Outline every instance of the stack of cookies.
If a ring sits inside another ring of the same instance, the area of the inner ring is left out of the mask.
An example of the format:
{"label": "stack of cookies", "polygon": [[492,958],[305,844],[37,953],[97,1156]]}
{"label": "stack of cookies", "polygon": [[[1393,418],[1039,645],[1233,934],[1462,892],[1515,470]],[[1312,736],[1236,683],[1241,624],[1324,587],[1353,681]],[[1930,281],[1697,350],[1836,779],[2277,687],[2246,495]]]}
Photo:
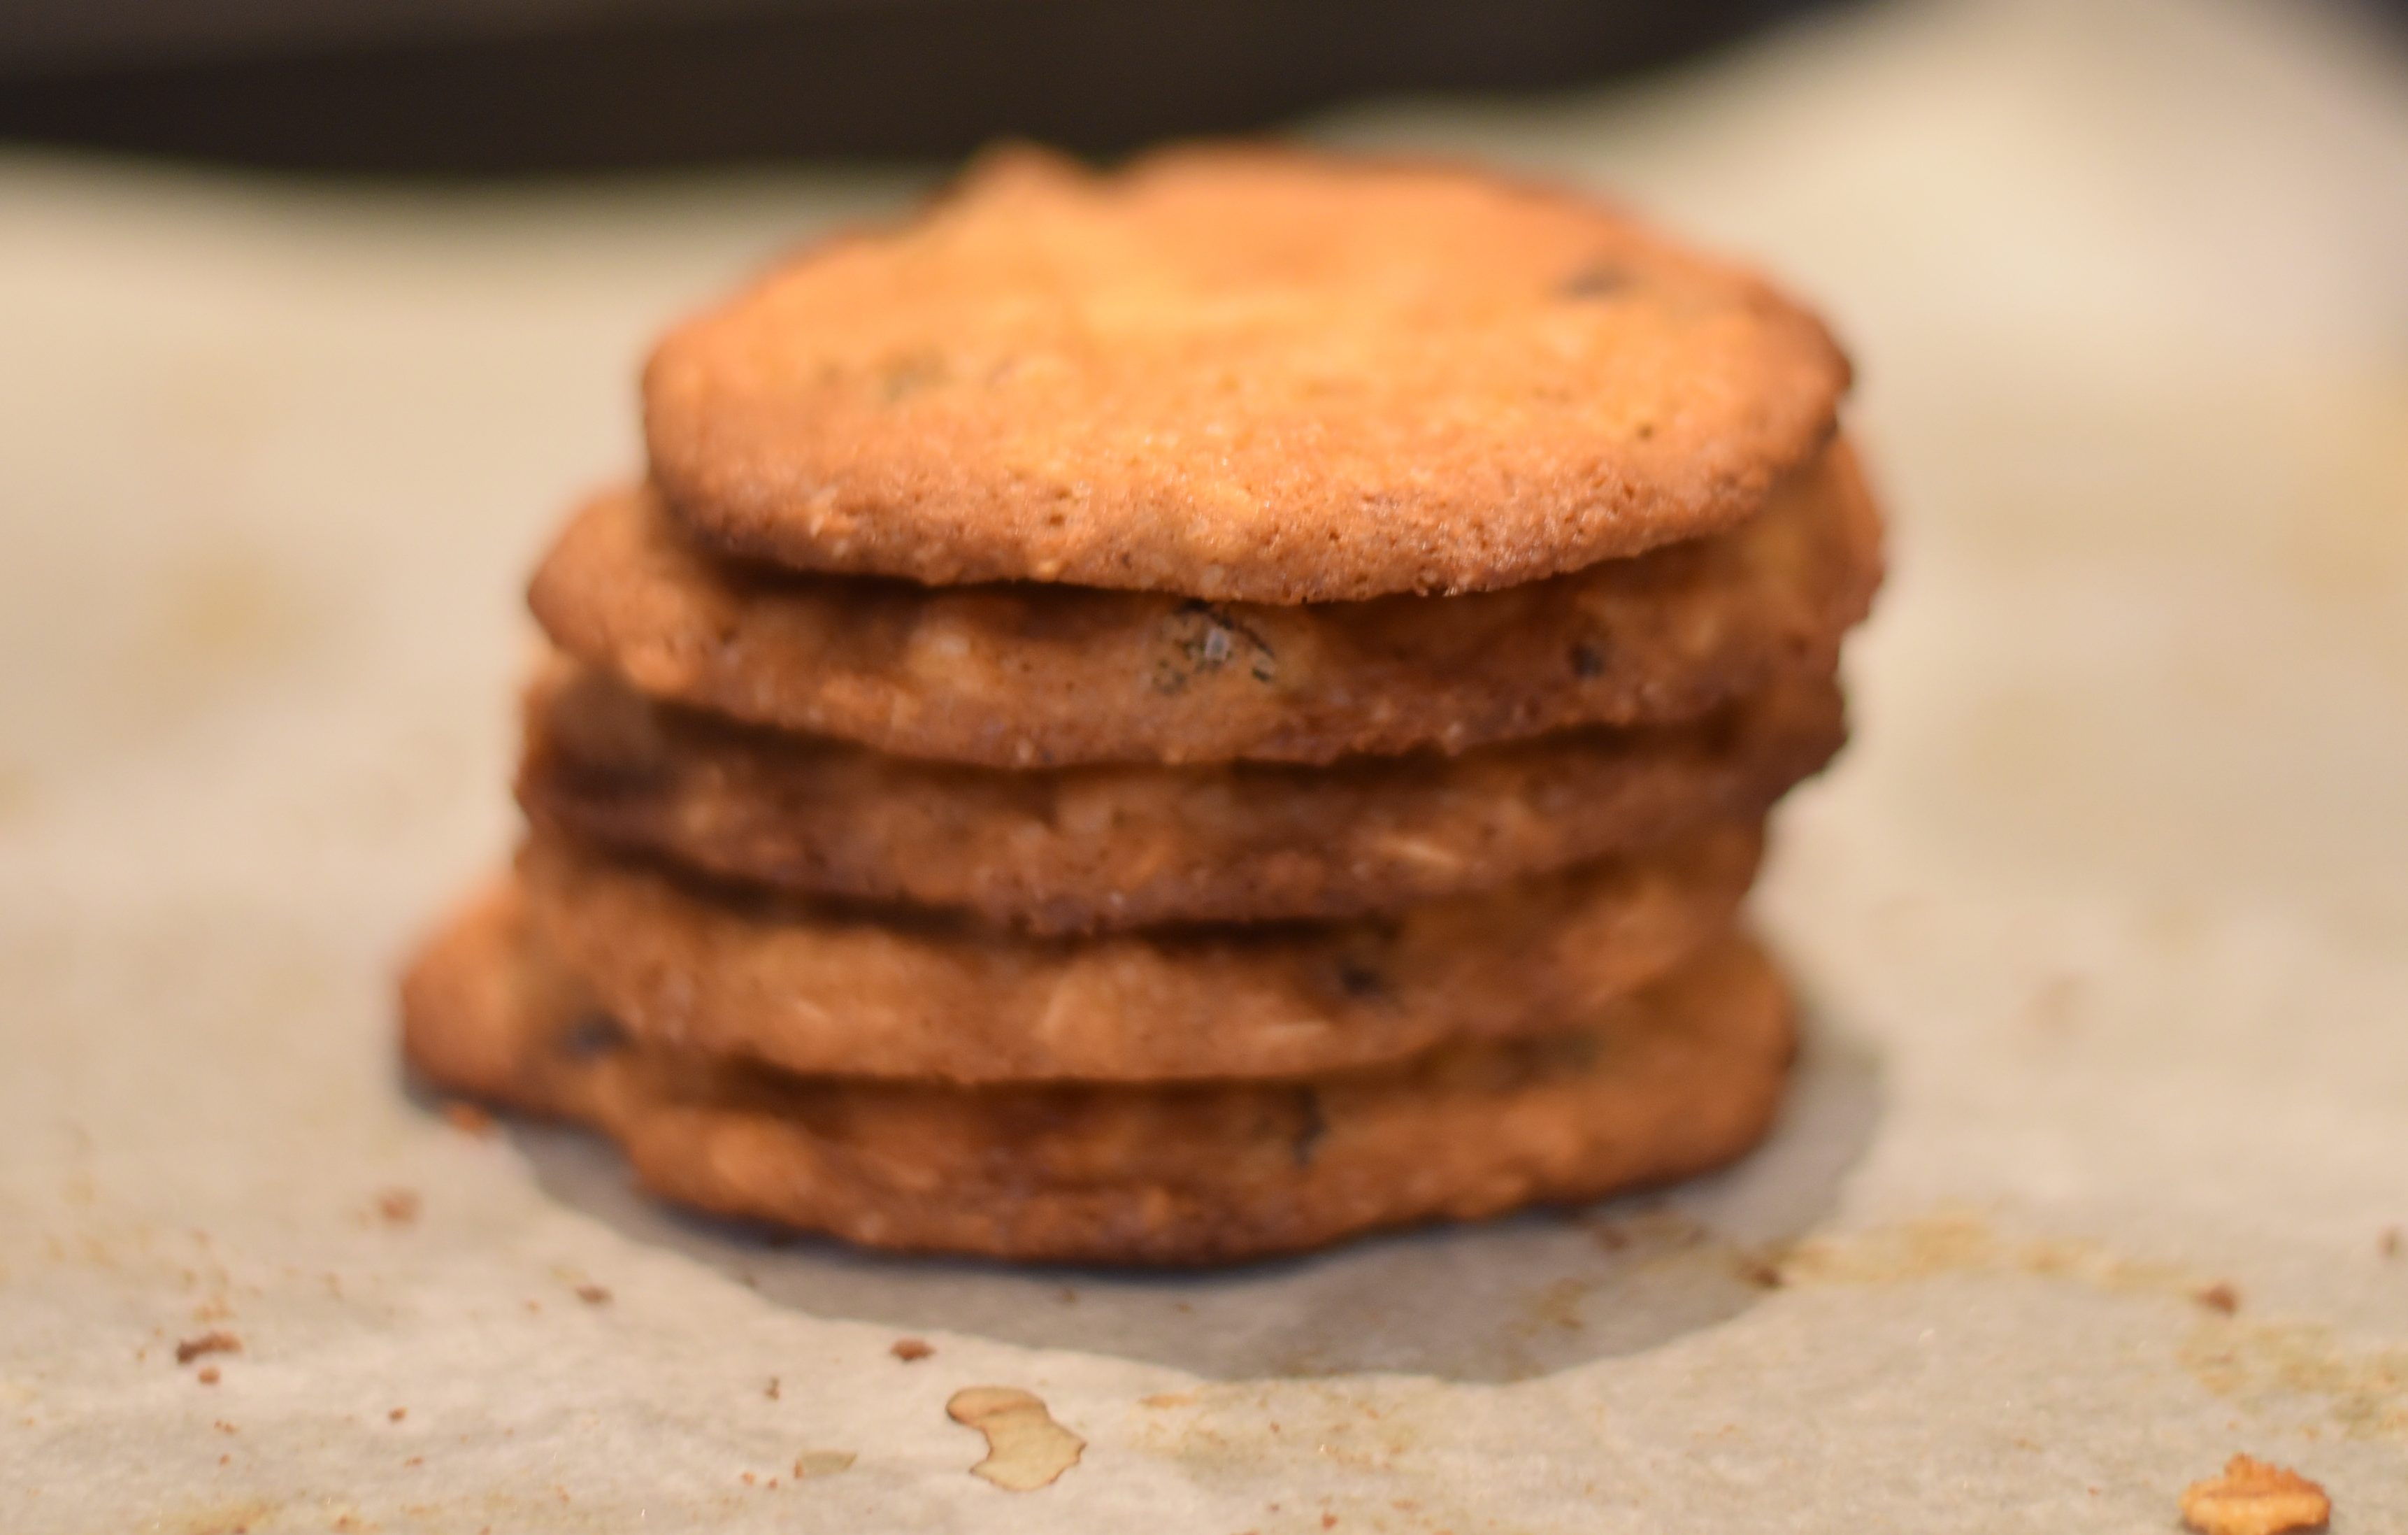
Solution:
{"label": "stack of cookies", "polygon": [[1248,148],[1160,153],[1106,177],[1025,151],[992,158],[910,222],[829,240],[665,339],[643,380],[651,477],[579,509],[533,580],[531,603],[554,649],[530,687],[519,794],[530,828],[512,874],[469,900],[419,954],[403,990],[408,1055],[439,1087],[597,1126],[668,1198],[886,1247],[1086,1261],[1211,1262],[1312,1247],[1369,1228],[1579,1200],[1718,1166],[1762,1137],[1794,1049],[1783,980],[1736,924],[1773,802],[1841,747],[1838,650],[1879,581],[1879,519],[1836,423],[1849,369],[1819,323],[1749,273],[1694,253],[1584,197],[1450,168]]}

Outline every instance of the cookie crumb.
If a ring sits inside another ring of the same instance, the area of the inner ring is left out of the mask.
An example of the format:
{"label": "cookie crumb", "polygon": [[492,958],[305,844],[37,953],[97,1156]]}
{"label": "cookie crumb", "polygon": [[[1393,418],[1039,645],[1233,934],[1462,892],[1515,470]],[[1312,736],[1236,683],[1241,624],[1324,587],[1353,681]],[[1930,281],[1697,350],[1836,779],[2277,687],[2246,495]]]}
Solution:
{"label": "cookie crumb", "polygon": [[767,1384],[764,1394],[767,1399],[773,1401],[781,1399],[781,1383],[779,1377],[771,1377]]}
{"label": "cookie crumb", "polygon": [[422,1198],[416,1191],[406,1188],[394,1188],[380,1192],[376,1198],[376,1210],[380,1218],[389,1224],[399,1226],[414,1223],[423,1208]]}
{"label": "cookie crumb", "polygon": [[914,1336],[896,1340],[889,1350],[895,1357],[907,1363],[919,1361],[932,1356],[936,1350],[924,1341]]}
{"label": "cookie crumb", "polygon": [[2219,1476],[2193,1484],[2182,1495],[2180,1507],[2186,1527],[2204,1535],[2275,1535],[2325,1528],[2330,1517],[2330,1500],[2321,1486],[2286,1468],[2258,1461],[2245,1455],[2234,1455]]}
{"label": "cookie crumb", "polygon": [[390,1422],[397,1423],[401,1422],[406,1418],[408,1410],[404,1407],[396,1407],[389,1411],[388,1417]]}
{"label": "cookie crumb", "polygon": [[452,1099],[443,1104],[441,1112],[446,1121],[454,1128],[466,1134],[480,1138],[491,1137],[496,1127],[496,1122],[491,1113],[477,1104],[462,1099]]}
{"label": "cookie crumb", "polygon": [[1742,1252],[1735,1260],[1739,1277],[1753,1287],[1767,1290],[1781,1289],[1785,1284],[1784,1275],[1777,1263],[1760,1255]]}
{"label": "cookie crumb", "polygon": [[194,1358],[208,1354],[241,1352],[243,1344],[236,1335],[222,1330],[214,1330],[177,1343],[175,1353],[176,1362],[180,1365],[188,1363]]}
{"label": "cookie crumb", "polygon": [[2240,1305],[2240,1294],[2230,1284],[2220,1282],[2194,1292],[2192,1298],[2202,1307],[2225,1315],[2236,1314]]}
{"label": "cookie crumb", "polygon": [[608,1288],[595,1284],[586,1283],[576,1285],[574,1293],[580,1300],[589,1305],[597,1306],[608,1304],[614,1298]]}
{"label": "cookie crumb", "polygon": [[197,1383],[207,1385],[213,1385],[219,1383],[221,1376],[219,1370],[212,1365],[200,1370],[196,1375]]}

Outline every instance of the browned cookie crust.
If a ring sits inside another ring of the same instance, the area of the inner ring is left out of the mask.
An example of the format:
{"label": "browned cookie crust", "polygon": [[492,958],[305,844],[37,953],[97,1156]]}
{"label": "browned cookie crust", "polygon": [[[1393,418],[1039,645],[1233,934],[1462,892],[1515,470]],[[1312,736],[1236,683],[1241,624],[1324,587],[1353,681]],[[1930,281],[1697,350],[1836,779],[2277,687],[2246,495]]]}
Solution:
{"label": "browned cookie crust", "polygon": [[1669,969],[1727,925],[1757,866],[1759,826],[1717,825],[1667,847],[1381,918],[1329,925],[1262,925],[1040,940],[956,920],[743,897],[538,836],[519,860],[534,919],[546,942],[624,1025],[647,1041],[714,1055],[745,1055],[789,1070],[960,1081],[1204,1079],[1297,1075],[1398,1060],[1453,1039],[1520,1037],[1557,1029]]}
{"label": "browned cookie crust", "polygon": [[1211,1263],[1306,1249],[1383,1226],[1488,1216],[1534,1202],[1575,1202],[1707,1169],[1753,1147],[1771,1121],[1794,1043],[1792,1008],[1777,971],[1745,939],[1726,938],[1646,990],[1601,1007],[1573,1028],[1541,1040],[1456,1045],[1384,1070],[1293,1082],[1173,1087],[966,1089],[792,1077],[629,1045],[531,936],[512,890],[501,886],[474,901],[420,953],[404,985],[404,1048],[414,1066],[442,1087],[593,1124],[624,1144],[643,1183],[668,1198],[724,1213],[776,1221],[876,1247],[1102,1263]]}
{"label": "browned cookie crust", "polygon": [[652,695],[762,724],[858,741],[890,753],[1008,767],[1245,759],[1324,763],[1343,755],[1465,748],[1579,725],[1685,720],[1784,678],[1831,674],[1844,630],[1863,617],[1880,576],[1880,519],[1844,442],[1783,486],[1762,516],[1729,533],[1508,590],[1455,597],[1400,597],[1305,608],[1207,603],[1157,595],[1023,584],[939,590],[887,581],[784,576],[701,557],[643,492],[600,497],[573,519],[532,581],[530,605],[560,647]]}
{"label": "browned cookie crust", "polygon": [[727,547],[798,567],[953,583],[1024,579],[1280,604],[1509,586],[1735,525],[1829,438],[1849,367],[1823,326],[1754,274],[1684,249],[1591,197],[1450,166],[1368,161],[1297,150],[1173,150],[1104,178],[1033,154],[995,157],[916,220],[826,242],[664,340],[645,373],[646,430],[655,477],[689,524]]}
{"label": "browned cookie crust", "polygon": [[533,822],[583,839],[796,893],[972,911],[989,922],[1051,935],[1163,924],[1340,918],[1376,912],[1480,890],[1678,837],[1713,821],[1758,820],[1785,790],[1827,763],[1845,738],[1840,689],[1826,678],[1788,683],[1691,724],[1573,731],[1443,757],[1360,758],[1324,769],[1257,764],[1008,771],[888,757],[845,742],[769,732],[647,701],[604,673],[572,665],[548,667],[530,691],[519,796]]}

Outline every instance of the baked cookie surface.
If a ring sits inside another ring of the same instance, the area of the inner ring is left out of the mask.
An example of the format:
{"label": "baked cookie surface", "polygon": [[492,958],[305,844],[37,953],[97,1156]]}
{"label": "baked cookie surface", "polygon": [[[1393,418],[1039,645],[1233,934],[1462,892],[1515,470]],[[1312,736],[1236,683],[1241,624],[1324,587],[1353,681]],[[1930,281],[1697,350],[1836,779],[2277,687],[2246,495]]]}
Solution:
{"label": "baked cookie surface", "polygon": [[518,862],[531,916],[546,945],[637,1038],[670,1048],[754,1060],[793,1071],[970,1082],[1059,1080],[1129,1082],[1297,1075],[1395,1061],[1455,1038],[1527,1036],[1564,1026],[1606,999],[1647,983],[1727,927],[1758,865],[1762,828],[1753,824],[1712,826],[1671,844],[1479,894],[1350,922],[1154,930],[1049,940],[902,911],[754,897],[537,836]]}
{"label": "baked cookie surface", "polygon": [[588,504],[565,529],[532,581],[529,605],[557,646],[652,695],[765,725],[851,739],[899,755],[1021,768],[1101,762],[1328,761],[1349,754],[1461,749],[1577,725],[1686,720],[1783,678],[1830,675],[1846,630],[1864,616],[1881,575],[1881,520],[1853,454],[1843,441],[1781,483],[1761,515],[1727,533],[1502,591],[1286,608],[1030,583],[938,589],[894,581],[786,576],[704,556],[642,489],[609,494]]}
{"label": "baked cookie surface", "polygon": [[972,911],[989,923],[1046,935],[1167,924],[1344,918],[1466,894],[1679,837],[1713,821],[1759,819],[1784,791],[1828,762],[1845,738],[1841,693],[1828,679],[1785,683],[1688,724],[1565,732],[1446,755],[1351,759],[1325,769],[1258,764],[1001,770],[888,757],[849,743],[745,727],[649,700],[590,667],[549,667],[529,692],[519,799],[536,825],[714,875],[802,894]]}
{"label": "baked cookie surface", "polygon": [[1442,165],[1356,159],[1294,150],[1211,148],[1165,151],[1107,176],[1027,151],[993,156],[912,220],[827,241],[664,339],[644,374],[645,430],[654,476],[687,524],[723,547],[796,567],[954,583],[1033,580],[1278,604],[1486,589],[1526,581],[1735,525],[1828,439],[1850,370],[1822,324],[1750,271],[1689,251],[1587,196]]}
{"label": "baked cookie surface", "polygon": [[1211,1263],[1303,1250],[1377,1227],[1493,1215],[1533,1202],[1570,1203],[1712,1169],[1744,1154],[1768,1129],[1795,1045],[1791,1001],[1771,962],[1743,937],[1723,937],[1672,973],[1544,1040],[1454,1045],[1388,1069],[1281,1083],[1103,1089],[1071,1086],[974,1089],[804,1078],[700,1060],[630,1042],[536,939],[513,887],[501,883],[463,908],[415,958],[403,986],[404,1052],[439,1087],[594,1125],[624,1146],[643,1183],[666,1198],[731,1215],[765,1219],[874,1247],[1088,1263]]}

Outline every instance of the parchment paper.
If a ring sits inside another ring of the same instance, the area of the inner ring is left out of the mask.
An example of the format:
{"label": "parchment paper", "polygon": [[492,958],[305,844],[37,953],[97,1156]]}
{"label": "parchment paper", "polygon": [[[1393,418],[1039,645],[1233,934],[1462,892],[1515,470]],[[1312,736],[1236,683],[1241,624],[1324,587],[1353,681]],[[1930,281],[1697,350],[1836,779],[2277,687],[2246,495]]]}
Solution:
{"label": "parchment paper", "polygon": [[[403,1092],[392,1055],[391,971],[416,926],[507,845],[511,681],[529,646],[517,585],[571,493],[634,462],[633,371],[647,335],[791,239],[906,194],[910,179],[801,174],[549,190],[357,191],[16,153],[0,160],[0,1528],[52,1532],[741,1530],[2167,1531],[2180,1487],[2245,1449],[2322,1480],[2346,1532],[2408,1529],[2408,93],[2392,59],[2306,7],[2050,2],[1863,9],[1635,90],[1498,110],[1397,107],[1319,124],[1333,139],[1468,150],[1614,184],[1692,231],[1759,254],[1829,307],[1864,365],[1859,423],[1899,514],[1893,587],[1851,659],[1861,736],[1839,772],[1787,810],[1759,913],[1811,989],[1815,1029],[1794,1107],[1772,1146],[1726,1178],[1580,1214],[1397,1239],[1230,1276],[1150,1279],[882,1260],[668,1215],[630,1194],[612,1157],[564,1131],[467,1134]],[[1015,1494],[967,1474],[985,1447],[944,1405],[970,1384],[1029,1390],[1087,1447],[1052,1485]],[[214,1331],[240,1351],[175,1356]]]}

